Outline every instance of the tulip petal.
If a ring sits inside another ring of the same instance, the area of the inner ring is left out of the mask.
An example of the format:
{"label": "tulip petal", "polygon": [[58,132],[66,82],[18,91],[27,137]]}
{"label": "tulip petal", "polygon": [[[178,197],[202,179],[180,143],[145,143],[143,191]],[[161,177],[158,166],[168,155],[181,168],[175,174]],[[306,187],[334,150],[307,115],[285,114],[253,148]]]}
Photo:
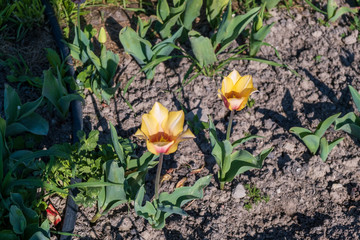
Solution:
{"label": "tulip petal", "polygon": [[174,145],[175,141],[167,142],[161,142],[155,143],[148,141],[147,142],[147,149],[152,153],[156,155],[161,154],[159,153],[164,153],[166,155],[170,154],[169,149]]}
{"label": "tulip petal", "polygon": [[169,148],[168,153],[169,154],[173,153],[177,150],[179,142],[176,141],[173,145]]}
{"label": "tulip petal", "polygon": [[156,119],[159,126],[161,127],[163,122],[167,120],[169,111],[160,103],[158,102],[156,102],[153,107],[151,111],[148,113]]}
{"label": "tulip petal", "polygon": [[231,78],[225,77],[222,82],[222,86],[221,91],[224,96],[227,93],[231,92],[233,87],[234,87],[234,84]]}
{"label": "tulip petal", "polygon": [[233,110],[228,107],[230,107],[230,104],[228,100],[223,94],[219,94],[219,95],[223,101],[224,104],[226,108],[228,108],[231,110]]}
{"label": "tulip petal", "polygon": [[233,70],[227,77],[231,79],[232,79],[234,85],[236,84],[241,77],[241,75],[235,70]]}
{"label": "tulip petal", "polygon": [[139,128],[136,133],[135,132],[134,136],[141,139],[148,139],[148,135],[147,137]]}
{"label": "tulip petal", "polygon": [[163,128],[165,132],[172,136],[177,136],[183,131],[184,119],[185,119],[184,112],[182,111],[177,111],[175,112],[170,112],[168,116],[168,118],[166,124],[163,124]]}
{"label": "tulip petal", "polygon": [[247,75],[242,77],[241,77],[235,85],[234,84],[233,90],[234,92],[241,93],[244,89],[249,88],[253,88],[253,84],[252,77],[251,75]]}
{"label": "tulip petal", "polygon": [[159,129],[160,127],[157,120],[153,115],[149,114],[144,114],[142,117],[141,131],[145,134],[144,135],[148,137],[153,135],[159,132]]}
{"label": "tulip petal", "polygon": [[176,140],[174,144],[169,148],[168,153],[169,154],[170,154],[176,151],[178,147],[178,144],[183,141],[195,138],[197,137],[192,133],[190,129],[187,129],[186,131],[181,134],[180,135]]}
{"label": "tulip petal", "polygon": [[234,110],[239,111],[243,109],[246,105],[247,101],[247,98],[243,97],[244,98],[230,98],[228,99],[229,103],[229,107],[227,107],[231,110]]}
{"label": "tulip petal", "polygon": [[180,135],[177,140],[178,141],[180,142],[185,140],[190,139],[196,138],[196,136],[192,133],[190,129],[188,129]]}

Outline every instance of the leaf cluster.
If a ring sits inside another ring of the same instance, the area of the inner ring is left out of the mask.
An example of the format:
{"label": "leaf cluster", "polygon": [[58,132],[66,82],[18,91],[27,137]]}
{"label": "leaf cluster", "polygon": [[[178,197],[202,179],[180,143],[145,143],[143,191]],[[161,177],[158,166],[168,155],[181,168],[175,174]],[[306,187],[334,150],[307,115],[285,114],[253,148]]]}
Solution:
{"label": "leaf cluster", "polygon": [[75,34],[73,43],[67,43],[71,52],[71,56],[79,62],[81,66],[77,67],[78,74],[76,82],[80,87],[87,88],[94,92],[94,93],[100,100],[104,100],[109,104],[111,96],[112,98],[120,85],[119,83],[114,86],[114,81],[113,79],[115,75],[119,61],[119,56],[111,51],[107,50],[104,44],[100,44],[101,49],[100,56],[97,56],[94,52],[94,47],[91,41],[96,33],[96,29],[93,29],[91,25],[85,27],[83,32],[78,25],[75,29]]}
{"label": "leaf cluster", "polygon": [[264,150],[258,155],[255,158],[252,154],[245,150],[234,151],[235,148],[244,143],[252,139],[257,138],[261,138],[261,136],[253,135],[247,136],[236,141],[232,143],[228,140],[220,141],[217,135],[215,127],[210,117],[209,120],[209,131],[212,150],[211,154],[213,155],[219,167],[218,177],[220,182],[220,188],[223,189],[225,183],[230,182],[237,176],[249,170],[257,168],[261,170],[264,160],[273,149],[271,148]]}
{"label": "leaf cluster", "polygon": [[329,154],[334,147],[345,138],[339,138],[329,143],[323,136],[327,130],[335,121],[341,113],[333,115],[321,122],[319,124],[314,132],[304,128],[300,127],[291,127],[290,132],[298,136],[304,143],[308,148],[313,155],[315,155],[320,147],[320,155],[321,159],[325,162]]}

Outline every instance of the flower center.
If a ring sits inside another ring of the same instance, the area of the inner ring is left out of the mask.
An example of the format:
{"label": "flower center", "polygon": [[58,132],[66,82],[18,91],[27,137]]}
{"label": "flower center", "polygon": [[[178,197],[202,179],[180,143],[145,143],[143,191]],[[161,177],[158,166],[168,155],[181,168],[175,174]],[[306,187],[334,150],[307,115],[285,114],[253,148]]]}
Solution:
{"label": "flower center", "polygon": [[232,91],[228,93],[225,93],[225,96],[227,99],[232,98],[241,98],[241,93],[235,92],[236,91]]}
{"label": "flower center", "polygon": [[149,141],[158,145],[165,145],[170,142],[173,141],[172,137],[167,134],[164,132],[159,132],[149,137]]}

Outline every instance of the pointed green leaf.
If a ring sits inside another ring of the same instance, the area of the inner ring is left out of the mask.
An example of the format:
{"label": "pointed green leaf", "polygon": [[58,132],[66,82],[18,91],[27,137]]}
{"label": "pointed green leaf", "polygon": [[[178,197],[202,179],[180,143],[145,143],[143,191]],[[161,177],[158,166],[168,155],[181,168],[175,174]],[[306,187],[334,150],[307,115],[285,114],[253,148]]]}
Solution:
{"label": "pointed green leaf", "polygon": [[329,144],[328,143],[325,137],[322,137],[320,143],[320,156],[323,162],[325,162],[329,154],[334,147],[344,139],[345,138],[339,138],[335,140]]}
{"label": "pointed green leaf", "polygon": [[80,101],[84,103],[84,100],[79,94],[75,93],[73,94],[68,94],[58,99],[57,109],[63,118],[65,118],[67,115],[70,109],[70,105],[72,101]]}
{"label": "pointed green leaf", "polygon": [[134,202],[134,207],[137,214],[138,215],[143,217],[149,221],[151,220],[151,216],[155,216],[156,212],[156,210],[151,202],[147,201],[146,202],[144,206],[142,204],[144,197],[145,193],[145,189],[144,186],[141,186],[137,194],[136,198]]}
{"label": "pointed green leaf", "polygon": [[333,17],[338,6],[337,5],[335,1],[336,0],[328,0],[327,3],[327,16],[330,20]]}
{"label": "pointed green leaf", "polygon": [[213,64],[217,61],[217,58],[214,52],[213,47],[209,38],[201,36],[198,32],[192,30],[187,34],[190,38],[191,46],[193,53],[195,57],[199,63],[201,67],[204,67]]}
{"label": "pointed green leaf", "polygon": [[103,167],[105,175],[106,182],[121,184],[122,185],[114,186],[107,186],[106,189],[106,194],[105,201],[102,207],[103,210],[104,208],[103,214],[105,214],[110,210],[115,207],[127,201],[126,193],[124,184],[125,184],[124,168],[119,166],[117,162],[113,160],[110,160],[105,163],[104,163]]}
{"label": "pointed green leaf", "polygon": [[34,113],[29,116],[20,120],[20,121],[10,124],[6,129],[6,136],[12,136],[20,134],[25,132],[29,132],[38,135],[47,135],[49,128],[48,122],[38,114]]}
{"label": "pointed green leaf", "polygon": [[313,133],[309,130],[301,127],[292,127],[289,131],[290,133],[294,133],[296,135],[300,138],[301,138],[301,139],[307,135],[311,134]]}
{"label": "pointed green leaf", "polygon": [[159,210],[163,212],[165,212],[169,214],[178,214],[184,216],[188,216],[188,215],[184,210],[179,207],[171,205],[167,205],[159,204],[158,209]]}
{"label": "pointed green leaf", "polygon": [[248,170],[255,168],[257,168],[258,165],[257,160],[252,154],[245,150],[241,150],[235,152],[231,154],[231,165],[228,170],[228,171],[223,173],[223,177],[220,180],[220,182],[230,182],[238,175]]}
{"label": "pointed green leaf", "polygon": [[239,139],[232,143],[233,148],[235,148],[240,145],[250,140],[258,138],[264,138],[263,136],[255,135],[249,135],[251,136],[242,137],[244,138]]}
{"label": "pointed green leaf", "polygon": [[224,140],[223,143],[224,148],[222,149],[224,150],[222,154],[222,165],[218,166],[220,167],[220,177],[222,178],[229,170],[232,166],[232,159],[233,161],[232,154],[233,148],[231,142],[227,140]]}
{"label": "pointed green leaf", "polygon": [[17,234],[23,234],[27,224],[25,217],[23,214],[23,213],[20,208],[15,205],[12,205],[10,208],[9,216],[10,222],[13,228],[13,231]]}
{"label": "pointed green leaf", "polygon": [[20,110],[18,107],[21,107],[21,104],[19,96],[13,88],[7,84],[5,84],[4,99],[4,106],[5,116],[7,124],[9,124],[15,121],[16,121],[17,118],[19,114]]}
{"label": "pointed green leaf", "polygon": [[183,23],[184,27],[188,30],[191,30],[192,28],[192,23],[195,19],[197,17],[200,15],[200,12],[203,2],[202,0],[190,0],[186,1],[186,7],[183,18]]}
{"label": "pointed green leaf", "polygon": [[19,120],[28,116],[34,112],[40,105],[43,99],[43,97],[41,97],[36,100],[31,102],[28,102],[21,106],[20,113],[18,117],[18,121]]}
{"label": "pointed green leaf", "polygon": [[343,14],[350,13],[356,14],[358,11],[358,9],[354,8],[344,7],[340,7],[342,8],[337,9],[335,15],[330,18],[329,21],[330,22],[335,22],[338,18],[342,16]]}
{"label": "pointed green leaf", "polygon": [[258,13],[261,7],[254,8],[249,11],[245,14],[232,18],[231,6],[231,2],[230,0],[227,11],[224,13],[223,18],[218,31],[212,38],[212,44],[215,50],[220,44],[220,48],[217,53],[218,54],[224,51],[232,41],[236,39],[250,22],[253,20]]}
{"label": "pointed green leaf", "polygon": [[120,31],[119,36],[120,41],[124,48],[125,52],[133,56],[140,66],[142,67],[152,59],[153,53],[151,49],[152,46],[150,42],[144,39],[140,38],[136,32],[132,29],[129,27],[125,27]]}
{"label": "pointed green leaf", "polygon": [[349,89],[352,96],[354,102],[358,110],[359,112],[360,110],[360,93],[353,88],[353,87],[349,85]]}
{"label": "pointed green leaf", "polygon": [[316,135],[312,134],[309,134],[302,138],[302,139],[304,143],[313,155],[315,155],[319,147],[320,141],[320,137]]}
{"label": "pointed green leaf", "polygon": [[122,165],[123,166],[127,165],[126,164],[125,161],[125,157],[124,153],[123,148],[119,142],[119,139],[115,128],[111,122],[109,122],[111,134],[111,137],[112,143],[114,147],[115,151],[117,154]]}
{"label": "pointed green leaf", "polygon": [[170,9],[170,14],[166,20],[161,27],[161,29],[159,32],[162,38],[162,39],[166,39],[170,37],[171,35],[171,30],[178,20],[183,12],[184,12],[186,5],[186,1],[182,1],[182,4],[178,6],[174,7]]}
{"label": "pointed green leaf", "polygon": [[159,0],[157,4],[157,6],[156,13],[159,20],[163,23],[168,17],[170,13],[170,9],[168,4],[167,1],[168,0]]}
{"label": "pointed green leaf", "polygon": [[212,150],[211,154],[213,155],[219,167],[221,167],[223,164],[223,152],[225,151],[224,147],[223,142],[219,141],[216,133],[216,129],[214,125],[211,117],[209,115],[209,131],[210,139]]}
{"label": "pointed green leaf", "polygon": [[159,197],[159,203],[161,203],[165,205],[171,205],[179,207],[183,206],[185,204],[191,200],[196,199],[202,198],[203,196],[203,190],[210,182],[212,176],[208,174],[208,176],[203,177],[196,181],[194,185],[190,187],[186,187],[176,188],[173,193],[162,192]]}
{"label": "pointed green leaf", "polygon": [[320,138],[323,136],[326,131],[331,125],[338,117],[342,113],[338,113],[331,116],[325,120],[320,123],[317,128],[314,134]]}
{"label": "pointed green leaf", "polygon": [[220,22],[220,18],[223,11],[229,2],[229,0],[206,0],[206,15],[207,19],[210,24],[212,28],[212,29],[216,29],[218,26]]}

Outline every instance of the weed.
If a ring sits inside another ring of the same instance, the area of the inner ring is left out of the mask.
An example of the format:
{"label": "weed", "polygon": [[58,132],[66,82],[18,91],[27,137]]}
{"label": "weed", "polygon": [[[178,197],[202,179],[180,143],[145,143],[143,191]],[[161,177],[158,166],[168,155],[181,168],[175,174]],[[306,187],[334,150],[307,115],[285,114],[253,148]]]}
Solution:
{"label": "weed", "polygon": [[248,191],[248,195],[249,199],[245,201],[244,208],[249,211],[251,209],[252,209],[253,204],[258,204],[262,201],[264,201],[266,204],[270,199],[270,197],[268,195],[262,194],[260,189],[259,189],[255,186],[251,186],[250,184],[246,184],[244,188]]}

